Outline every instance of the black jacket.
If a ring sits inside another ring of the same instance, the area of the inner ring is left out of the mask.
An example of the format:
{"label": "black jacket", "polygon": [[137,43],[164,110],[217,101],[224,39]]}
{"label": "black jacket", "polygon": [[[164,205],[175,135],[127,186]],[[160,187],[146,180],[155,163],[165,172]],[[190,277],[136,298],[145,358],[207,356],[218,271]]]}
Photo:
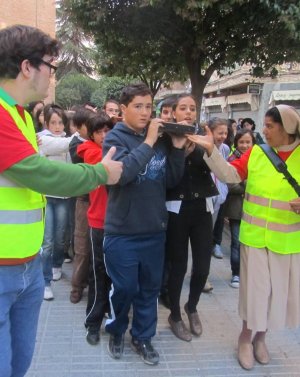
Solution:
{"label": "black jacket", "polygon": [[167,190],[167,200],[191,200],[209,197],[214,196],[219,194],[211,176],[209,167],[208,167],[203,158],[204,152],[200,147],[196,147],[194,151],[186,158],[185,163],[185,167],[184,174],[178,185],[175,188]]}

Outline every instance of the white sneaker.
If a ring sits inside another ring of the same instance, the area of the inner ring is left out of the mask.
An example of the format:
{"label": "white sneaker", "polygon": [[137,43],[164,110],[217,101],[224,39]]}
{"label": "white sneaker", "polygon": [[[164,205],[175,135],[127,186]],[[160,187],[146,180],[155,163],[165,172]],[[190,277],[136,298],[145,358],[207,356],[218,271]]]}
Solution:
{"label": "white sneaker", "polygon": [[233,288],[239,288],[239,280],[240,282],[239,276],[235,275],[233,275],[231,280],[230,285]]}
{"label": "white sneaker", "polygon": [[54,298],[53,292],[50,286],[46,286],[44,290],[44,300],[50,301],[48,300],[53,300]]}
{"label": "white sneaker", "polygon": [[223,259],[223,255],[222,250],[220,245],[216,244],[215,243],[213,250],[213,256],[218,259]]}
{"label": "white sneaker", "polygon": [[62,275],[62,268],[52,268],[52,272],[53,276],[52,280],[55,281],[57,281],[61,279]]}

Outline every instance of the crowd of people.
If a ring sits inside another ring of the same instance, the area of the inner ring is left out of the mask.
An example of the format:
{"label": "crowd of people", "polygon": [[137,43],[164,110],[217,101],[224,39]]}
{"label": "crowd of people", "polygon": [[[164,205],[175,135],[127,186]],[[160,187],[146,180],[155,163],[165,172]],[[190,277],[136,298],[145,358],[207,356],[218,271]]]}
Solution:
{"label": "crowd of people", "polygon": [[[189,92],[165,99],[160,106],[158,115],[153,117],[153,98],[150,90],[145,84],[132,84],[123,88],[119,101],[109,98],[101,109],[90,102],[65,110],[57,104],[44,104],[51,74],[55,72],[54,61],[58,54],[58,42],[37,29],[20,25],[0,30],[0,139],[2,143],[0,170],[0,229],[3,246],[0,256],[0,330],[0,363],[5,377],[24,376],[32,358],[41,300],[53,300],[52,281],[61,280],[64,263],[72,262],[73,270],[69,298],[73,305],[81,301],[84,289],[88,288],[85,324],[87,342],[93,346],[100,342],[100,326],[105,320],[105,330],[109,333],[108,352],[113,359],[123,357],[124,335],[129,325],[129,312],[132,307],[131,347],[149,365],[158,365],[159,355],[151,342],[157,327],[157,302],[158,296],[170,312],[168,319],[171,331],[178,339],[188,342],[202,334],[203,329],[198,310],[201,293],[213,289],[208,280],[211,257],[223,258],[221,246],[224,219],[228,220],[231,237],[230,257],[232,277],[229,283],[233,288],[239,288],[239,311],[243,324],[238,341],[238,360],[243,369],[253,369],[255,359],[262,364],[269,364],[270,357],[265,340],[267,329],[299,326],[300,298],[300,203],[299,192],[300,117],[295,108],[285,105],[274,106],[265,115],[263,132],[266,142],[284,162],[295,181],[288,180],[275,168],[269,155],[260,145],[264,142],[252,119],[230,119],[214,118],[196,127],[194,135],[184,132],[185,126],[196,126],[197,112],[196,100]],[[188,296],[184,308],[189,324],[184,324],[180,306],[183,282],[188,269],[189,246],[191,250],[192,264]],[[163,122],[171,122],[182,126],[182,132],[165,132]]]}

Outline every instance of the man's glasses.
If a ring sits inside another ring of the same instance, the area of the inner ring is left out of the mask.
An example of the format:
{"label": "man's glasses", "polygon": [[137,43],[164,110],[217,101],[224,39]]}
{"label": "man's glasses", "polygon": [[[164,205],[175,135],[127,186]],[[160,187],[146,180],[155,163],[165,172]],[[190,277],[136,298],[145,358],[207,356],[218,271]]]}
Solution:
{"label": "man's glasses", "polygon": [[44,59],[40,59],[41,63],[49,67],[50,69],[50,73],[51,75],[55,74],[56,71],[58,67],[53,65],[52,64],[48,62],[43,60]]}

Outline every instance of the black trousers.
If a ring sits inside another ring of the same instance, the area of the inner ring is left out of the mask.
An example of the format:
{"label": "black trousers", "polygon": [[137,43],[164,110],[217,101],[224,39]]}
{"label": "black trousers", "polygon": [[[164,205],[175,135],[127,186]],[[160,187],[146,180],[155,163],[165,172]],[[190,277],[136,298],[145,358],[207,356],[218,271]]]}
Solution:
{"label": "black trousers", "polygon": [[111,281],[106,272],[103,254],[103,229],[94,228],[90,228],[91,253],[90,257],[89,272],[88,298],[87,303],[85,325],[87,328],[91,328],[95,330],[100,330],[101,324],[104,317],[105,313],[109,313],[109,292],[111,284]]}
{"label": "black trousers", "polygon": [[180,296],[185,275],[187,270],[188,258],[188,248],[190,240],[192,255],[192,267],[190,283],[190,288],[188,300],[188,307],[191,312],[195,312],[203,288],[206,282],[209,272],[213,242],[212,229],[212,218],[211,213],[206,211],[206,203],[205,199],[197,199],[199,200],[183,201],[181,207],[179,214],[169,212],[169,219],[167,232],[166,249],[167,262],[169,263],[170,269],[168,284],[169,295],[171,307],[171,315],[174,321],[181,320],[180,305]]}

